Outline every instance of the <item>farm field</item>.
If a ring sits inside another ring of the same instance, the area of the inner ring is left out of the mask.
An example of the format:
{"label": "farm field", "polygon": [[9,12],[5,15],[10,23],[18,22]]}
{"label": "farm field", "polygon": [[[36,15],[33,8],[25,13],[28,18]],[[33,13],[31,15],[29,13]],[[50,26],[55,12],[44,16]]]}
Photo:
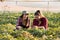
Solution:
{"label": "farm field", "polygon": [[[19,12],[20,13],[7,12],[2,12],[4,13],[0,12],[0,40],[60,40],[60,13],[58,12],[59,13],[49,12],[43,12],[43,14],[47,17],[48,21],[48,30],[38,29],[26,29],[14,30],[16,28],[16,24],[18,17],[22,14]],[[29,17],[30,17],[32,23],[33,17],[34,19],[34,14],[33,13],[29,13]]]}

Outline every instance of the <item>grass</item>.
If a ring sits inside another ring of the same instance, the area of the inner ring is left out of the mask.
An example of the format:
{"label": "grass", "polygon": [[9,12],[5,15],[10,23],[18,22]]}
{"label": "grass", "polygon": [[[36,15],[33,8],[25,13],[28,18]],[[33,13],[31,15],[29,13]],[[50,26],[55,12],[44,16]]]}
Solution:
{"label": "grass", "polygon": [[[1,13],[0,11],[0,40],[59,40],[60,38],[60,13],[47,12],[43,12],[44,16],[46,16],[48,20],[48,26],[49,30],[46,30],[46,31],[42,29],[27,29],[15,30],[14,32],[14,30],[16,27],[16,22],[18,18],[21,14],[22,13],[17,13],[7,12]],[[34,19],[34,14],[33,13],[29,13],[29,17],[30,17],[32,23],[33,17]]]}

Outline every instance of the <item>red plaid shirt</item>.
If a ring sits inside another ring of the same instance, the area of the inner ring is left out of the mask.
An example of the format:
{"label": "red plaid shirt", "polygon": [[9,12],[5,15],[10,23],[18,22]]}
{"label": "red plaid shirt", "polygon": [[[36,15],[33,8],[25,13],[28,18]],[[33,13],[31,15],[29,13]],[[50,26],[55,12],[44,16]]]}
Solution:
{"label": "red plaid shirt", "polygon": [[39,19],[34,19],[33,21],[33,25],[36,26],[44,26],[44,27],[46,30],[48,26],[48,22],[47,18],[44,17]]}

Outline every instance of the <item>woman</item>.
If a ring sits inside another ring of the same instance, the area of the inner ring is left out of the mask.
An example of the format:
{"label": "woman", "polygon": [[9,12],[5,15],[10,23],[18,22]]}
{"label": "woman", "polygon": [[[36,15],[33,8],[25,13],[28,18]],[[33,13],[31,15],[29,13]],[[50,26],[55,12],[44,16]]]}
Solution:
{"label": "woman", "polygon": [[47,29],[48,27],[48,22],[47,18],[43,16],[40,12],[40,10],[37,10],[34,15],[35,17],[33,20],[33,27],[35,27],[35,26],[39,28],[43,28]]}
{"label": "woman", "polygon": [[30,24],[30,19],[28,17],[28,13],[25,11],[23,11],[21,16],[19,17],[17,22],[16,29],[20,29],[21,27],[24,28],[29,28]]}

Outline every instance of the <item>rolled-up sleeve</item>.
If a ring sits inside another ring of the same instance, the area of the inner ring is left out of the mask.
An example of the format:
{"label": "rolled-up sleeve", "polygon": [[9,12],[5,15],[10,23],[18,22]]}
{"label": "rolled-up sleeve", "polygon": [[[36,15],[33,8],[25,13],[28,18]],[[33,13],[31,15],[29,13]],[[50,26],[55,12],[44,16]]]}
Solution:
{"label": "rolled-up sleeve", "polygon": [[48,20],[46,18],[42,18],[41,21],[41,22],[40,26],[44,26],[46,30],[48,26]]}

